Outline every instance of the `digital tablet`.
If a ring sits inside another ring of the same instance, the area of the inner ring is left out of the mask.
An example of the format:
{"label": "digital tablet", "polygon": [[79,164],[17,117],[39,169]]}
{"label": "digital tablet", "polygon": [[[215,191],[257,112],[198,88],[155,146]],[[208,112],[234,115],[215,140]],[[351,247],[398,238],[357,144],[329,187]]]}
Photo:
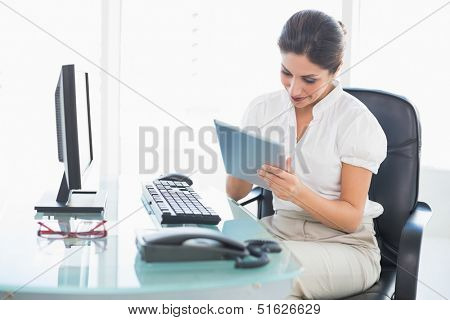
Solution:
{"label": "digital tablet", "polygon": [[267,189],[270,189],[264,180],[257,174],[257,170],[261,168],[262,165],[267,164],[275,166],[284,169],[286,160],[285,155],[284,145],[265,139],[256,132],[241,129],[218,120],[214,120],[215,125],[224,164],[227,173],[231,175]]}

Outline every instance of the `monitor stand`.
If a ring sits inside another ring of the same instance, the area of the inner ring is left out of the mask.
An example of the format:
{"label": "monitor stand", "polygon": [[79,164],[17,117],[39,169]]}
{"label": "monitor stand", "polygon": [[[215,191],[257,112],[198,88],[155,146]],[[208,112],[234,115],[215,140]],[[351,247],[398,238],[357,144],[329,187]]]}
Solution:
{"label": "monitor stand", "polygon": [[104,213],[106,207],[107,195],[106,191],[92,191],[74,190],[70,191],[67,186],[67,182],[65,174],[64,174],[62,179],[60,188],[57,196],[51,192],[46,193],[35,207],[35,211],[43,213],[66,213],[75,214],[80,217],[84,215]]}

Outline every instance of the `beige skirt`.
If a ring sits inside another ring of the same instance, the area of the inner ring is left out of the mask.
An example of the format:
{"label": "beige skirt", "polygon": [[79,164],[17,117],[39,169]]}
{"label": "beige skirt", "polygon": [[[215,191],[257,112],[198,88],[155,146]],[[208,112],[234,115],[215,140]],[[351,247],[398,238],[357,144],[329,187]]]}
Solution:
{"label": "beige skirt", "polygon": [[300,211],[278,210],[275,215],[263,218],[261,221],[274,236],[282,240],[300,262],[303,270],[293,282],[292,291],[286,298],[293,299],[339,299],[359,293],[371,287],[379,278],[381,270],[380,261],[381,256],[375,235],[374,227],[372,218],[364,217],[362,223],[354,233],[347,233],[330,228],[313,218],[305,212]]}

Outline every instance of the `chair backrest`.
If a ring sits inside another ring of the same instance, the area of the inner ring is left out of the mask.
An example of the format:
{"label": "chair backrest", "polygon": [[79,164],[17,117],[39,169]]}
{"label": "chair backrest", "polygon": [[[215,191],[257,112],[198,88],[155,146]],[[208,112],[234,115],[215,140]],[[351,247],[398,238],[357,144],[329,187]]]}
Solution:
{"label": "chair backrest", "polygon": [[[382,265],[395,265],[397,256],[402,228],[413,210],[416,206],[418,197],[421,137],[420,123],[417,111],[412,104],[402,97],[381,91],[374,90],[346,88],[346,91],[364,103],[377,119],[385,132],[388,144],[387,157],[381,165],[377,175],[373,175],[368,198],[379,203],[384,207],[384,213],[374,221],[378,241],[382,255]],[[263,190],[263,199],[258,206],[258,218],[273,214],[272,199],[272,193],[267,190]]]}
{"label": "chair backrest", "polygon": [[421,138],[421,131],[419,117],[417,111],[409,101],[402,97],[381,91],[354,88],[345,90],[365,104],[378,120],[387,137],[387,157],[381,165],[377,175],[373,175],[368,198],[379,203],[384,207],[384,213],[375,220],[375,225],[378,241],[382,254],[382,265],[390,265],[396,263],[399,244],[402,229],[406,221],[417,204],[419,181]]}

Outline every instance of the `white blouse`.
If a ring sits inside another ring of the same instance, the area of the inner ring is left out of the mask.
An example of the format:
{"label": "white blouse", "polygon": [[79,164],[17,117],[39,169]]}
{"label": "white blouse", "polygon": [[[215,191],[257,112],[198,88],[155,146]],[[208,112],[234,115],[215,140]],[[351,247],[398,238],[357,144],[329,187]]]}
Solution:
{"label": "white blouse", "polygon": [[[386,157],[387,151],[387,142],[385,134],[377,120],[364,104],[348,93],[344,92],[339,82],[335,81],[333,90],[313,107],[313,118],[299,142],[296,142],[296,122],[295,111],[290,102],[289,94],[284,90],[262,95],[251,102],[245,113],[241,122],[241,128],[258,128],[265,138],[284,144],[287,155],[292,155],[293,161],[293,168],[302,183],[323,197],[332,200],[339,199],[341,191],[341,176],[342,162],[367,169],[376,174],[380,165]],[[363,216],[377,217],[383,213],[383,207],[378,203],[371,201],[367,198]],[[273,205],[275,210],[283,209],[303,211],[304,210],[291,202],[280,199],[274,195]]]}

